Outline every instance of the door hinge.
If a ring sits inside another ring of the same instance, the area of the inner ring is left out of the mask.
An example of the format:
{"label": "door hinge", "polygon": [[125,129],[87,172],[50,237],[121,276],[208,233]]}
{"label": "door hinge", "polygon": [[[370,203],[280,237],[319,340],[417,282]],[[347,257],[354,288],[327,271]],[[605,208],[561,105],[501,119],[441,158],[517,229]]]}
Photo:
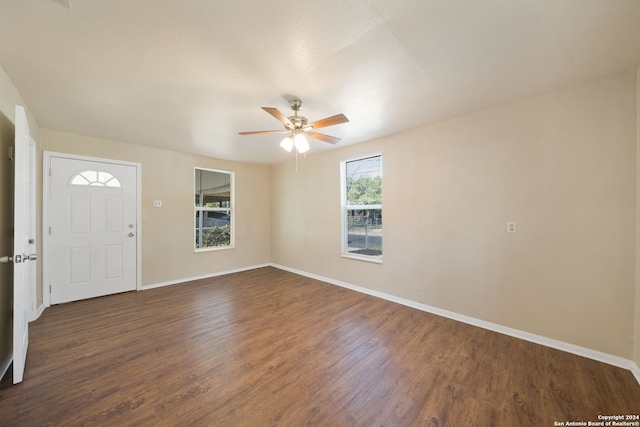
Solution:
{"label": "door hinge", "polygon": [[50,226],[49,225],[48,230],[49,235],[53,234],[52,233],[52,227]]}

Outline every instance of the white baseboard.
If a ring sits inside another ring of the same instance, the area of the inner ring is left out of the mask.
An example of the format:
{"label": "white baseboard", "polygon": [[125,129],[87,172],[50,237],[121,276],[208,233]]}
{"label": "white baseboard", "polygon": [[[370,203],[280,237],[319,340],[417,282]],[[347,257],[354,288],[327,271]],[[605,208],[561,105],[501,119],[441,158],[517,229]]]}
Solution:
{"label": "white baseboard", "polygon": [[9,369],[13,360],[13,354],[12,354],[7,357],[7,358],[2,364],[0,367],[0,379],[4,378],[5,375]]}
{"label": "white baseboard", "polygon": [[256,265],[227,270],[210,274],[185,278],[169,281],[146,285],[142,285],[142,290],[146,290],[160,287],[167,286],[184,283],[190,281],[205,279],[229,274],[251,270],[259,268],[267,267],[271,266],[270,262],[265,264]]}
{"label": "white baseboard", "polygon": [[631,371],[640,385],[640,369],[636,363],[627,359],[557,340],[474,318],[395,296],[355,285],[273,263],[273,267],[318,280],[370,295],[454,320],[517,338],[591,359]]}

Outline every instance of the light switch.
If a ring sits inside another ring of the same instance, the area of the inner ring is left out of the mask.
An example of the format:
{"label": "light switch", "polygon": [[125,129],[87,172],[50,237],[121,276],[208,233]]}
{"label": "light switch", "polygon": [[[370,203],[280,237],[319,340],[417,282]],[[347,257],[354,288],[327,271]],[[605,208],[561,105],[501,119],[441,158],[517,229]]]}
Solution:
{"label": "light switch", "polygon": [[160,200],[154,200],[153,203],[153,207],[158,208],[162,207],[162,201]]}

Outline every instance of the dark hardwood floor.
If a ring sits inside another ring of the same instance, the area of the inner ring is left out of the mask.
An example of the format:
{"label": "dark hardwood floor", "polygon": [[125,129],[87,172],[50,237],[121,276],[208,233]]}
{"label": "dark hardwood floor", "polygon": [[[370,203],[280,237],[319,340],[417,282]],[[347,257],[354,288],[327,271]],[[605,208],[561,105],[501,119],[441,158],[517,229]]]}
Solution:
{"label": "dark hardwood floor", "polygon": [[0,390],[0,426],[498,426],[553,426],[555,422],[598,420],[598,415],[640,414],[640,386],[629,371],[482,329],[273,268],[261,269],[146,291],[121,294],[51,307],[30,328],[30,344],[24,382]]}

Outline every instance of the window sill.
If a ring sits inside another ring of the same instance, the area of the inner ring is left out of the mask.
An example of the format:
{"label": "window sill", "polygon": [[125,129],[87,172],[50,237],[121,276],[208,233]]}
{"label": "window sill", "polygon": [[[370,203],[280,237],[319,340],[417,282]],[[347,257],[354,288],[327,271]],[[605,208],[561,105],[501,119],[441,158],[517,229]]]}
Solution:
{"label": "window sill", "polygon": [[340,257],[350,259],[361,261],[377,264],[381,264],[384,262],[383,261],[382,257],[373,257],[367,256],[348,254],[350,253],[342,253]]}
{"label": "window sill", "polygon": [[223,250],[232,249],[234,248],[233,244],[232,246],[227,246],[211,247],[195,249],[194,251],[195,253],[199,253],[215,251]]}

